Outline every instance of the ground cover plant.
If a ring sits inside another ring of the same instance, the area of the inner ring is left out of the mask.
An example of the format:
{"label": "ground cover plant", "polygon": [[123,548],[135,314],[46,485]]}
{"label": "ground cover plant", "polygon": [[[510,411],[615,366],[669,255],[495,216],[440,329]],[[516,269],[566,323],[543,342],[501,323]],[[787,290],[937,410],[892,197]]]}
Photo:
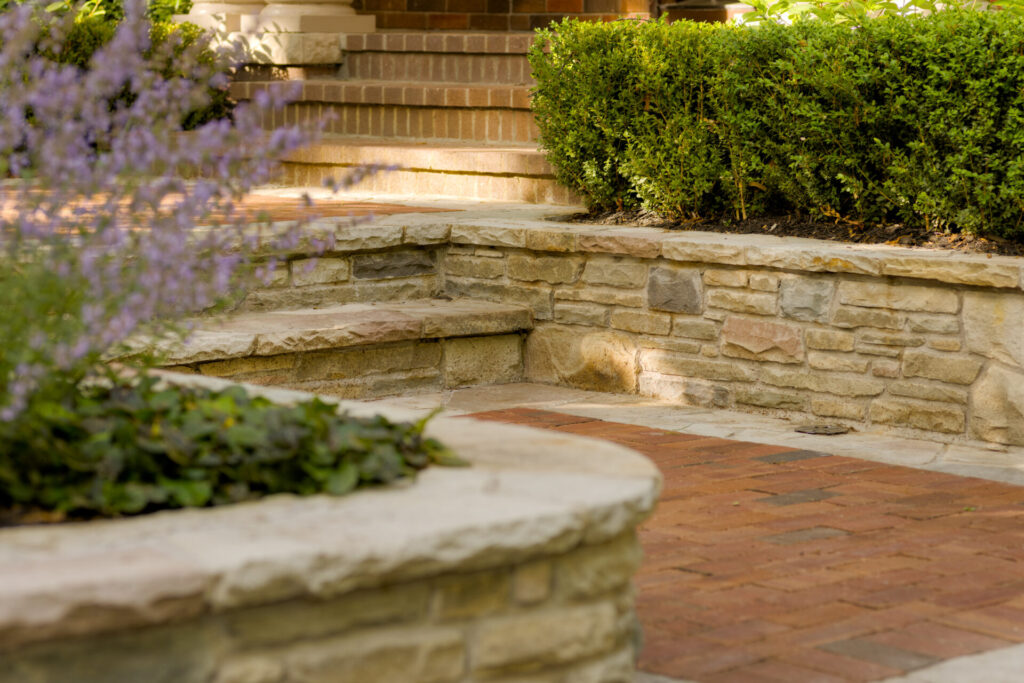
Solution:
{"label": "ground cover plant", "polygon": [[567,21],[539,34],[530,56],[536,82],[533,102],[543,145],[560,180],[581,194],[592,208],[604,211],[641,208],[681,221],[754,219],[766,215],[799,215],[836,224],[853,236],[867,225],[898,225],[1024,241],[1024,20],[1016,13],[953,9],[926,15],[864,17],[857,22],[810,20],[734,25],[622,21],[604,24]]}
{"label": "ground cover plant", "polygon": [[122,514],[167,507],[211,504],[281,491],[342,493],[358,483],[388,481],[445,455],[439,445],[421,437],[422,426],[349,419],[316,402],[285,409],[233,390],[220,392],[159,387],[145,375],[155,359],[137,354],[115,372],[103,362],[138,334],[160,335],[178,329],[175,320],[223,304],[244,282],[273,270],[272,254],[301,244],[329,249],[331,235],[312,235],[298,222],[275,232],[256,231],[236,205],[249,190],[268,179],[279,158],[309,139],[298,129],[260,130],[260,109],[285,105],[286,92],[266,92],[235,110],[230,118],[214,118],[183,132],[188,114],[210,104],[210,92],[226,85],[228,70],[241,55],[230,44],[215,49],[203,39],[187,44],[176,31],[157,43],[139,2],[125,2],[124,19],[84,64],[52,59],[75,24],[73,15],[51,21],[32,6],[13,6],[0,15],[0,108],[0,256],[0,504],[0,508],[76,514]]}

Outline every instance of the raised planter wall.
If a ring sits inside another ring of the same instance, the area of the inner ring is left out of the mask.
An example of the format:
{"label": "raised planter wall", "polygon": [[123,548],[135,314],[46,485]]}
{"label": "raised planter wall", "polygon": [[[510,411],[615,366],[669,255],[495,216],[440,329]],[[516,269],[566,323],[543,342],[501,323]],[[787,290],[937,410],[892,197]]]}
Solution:
{"label": "raised planter wall", "polygon": [[[398,681],[413,683],[562,680],[631,683],[638,638],[630,580],[640,560],[635,527],[652,509],[660,486],[657,471],[643,456],[606,442],[504,425],[438,418],[428,430],[474,464],[469,468],[429,468],[413,484],[358,492],[341,498],[277,496],[260,502],[203,510],[177,511],[124,520],[0,530],[0,683],[285,683]],[[289,402],[305,395],[277,389],[254,389],[277,401]],[[192,377],[183,381],[219,386],[217,381]],[[367,413],[360,404],[342,404],[353,413]]]}
{"label": "raised planter wall", "polygon": [[527,379],[591,389],[635,393],[709,407],[776,411],[909,430],[947,439],[968,438],[1000,444],[1024,445],[1024,297],[1021,259],[891,248],[839,245],[813,240],[538,224],[523,229],[482,224],[454,226],[444,263],[446,291],[453,296],[482,297],[530,304],[539,323],[529,337],[525,357]]}
{"label": "raised planter wall", "polygon": [[[253,293],[244,305],[256,309],[433,296],[494,301],[529,307],[535,322],[524,353],[525,379],[602,391],[634,393],[695,405],[757,411],[895,429],[948,441],[965,440],[1024,446],[1024,300],[1022,259],[878,246],[844,245],[813,240],[577,225],[538,220],[485,219],[456,213],[392,216],[375,225],[344,230],[340,247],[310,270],[298,259],[273,287]],[[358,268],[356,263],[379,264],[374,271]]]}

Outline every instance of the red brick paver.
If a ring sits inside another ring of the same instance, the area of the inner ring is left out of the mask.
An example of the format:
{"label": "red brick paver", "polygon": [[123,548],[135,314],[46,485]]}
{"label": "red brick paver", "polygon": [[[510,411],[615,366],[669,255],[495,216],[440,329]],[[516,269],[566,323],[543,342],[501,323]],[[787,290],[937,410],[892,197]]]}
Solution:
{"label": "red brick paver", "polygon": [[637,609],[645,634],[641,670],[700,681],[869,681],[896,675],[954,657],[1024,643],[1024,487],[780,447],[705,437],[530,409],[513,409],[475,414],[471,417],[521,424],[602,438],[633,448],[652,458],[665,478],[659,508],[640,530],[646,561],[637,576]]}

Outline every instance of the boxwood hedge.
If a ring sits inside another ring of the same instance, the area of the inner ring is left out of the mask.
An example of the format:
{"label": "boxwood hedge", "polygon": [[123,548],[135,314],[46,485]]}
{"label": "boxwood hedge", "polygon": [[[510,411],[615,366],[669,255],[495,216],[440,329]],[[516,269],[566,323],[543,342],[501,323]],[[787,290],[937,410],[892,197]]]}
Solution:
{"label": "boxwood hedge", "polygon": [[644,207],[677,218],[741,217],[768,211],[800,212],[850,223],[897,221],[1024,240],[1024,18],[1009,13],[948,10],[928,16],[875,18],[855,28],[817,21],[747,26],[625,21],[598,23],[566,21],[540,32],[529,56],[537,83],[532,99],[543,146],[560,179],[596,208]]}

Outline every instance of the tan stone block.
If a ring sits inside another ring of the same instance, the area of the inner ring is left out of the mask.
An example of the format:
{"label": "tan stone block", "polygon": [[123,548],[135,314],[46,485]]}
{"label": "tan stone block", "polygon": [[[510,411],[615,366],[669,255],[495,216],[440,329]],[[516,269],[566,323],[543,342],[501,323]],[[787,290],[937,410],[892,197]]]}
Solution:
{"label": "tan stone block", "polygon": [[938,258],[918,258],[905,256],[887,259],[883,266],[882,271],[885,275],[932,279],[955,284],[1010,288],[1018,286],[1020,282],[1020,270],[1017,264],[1001,259],[963,257],[963,254],[954,259],[944,255]]}
{"label": "tan stone block", "polygon": [[847,419],[863,420],[866,409],[866,404],[848,399],[844,400],[826,397],[814,397],[811,401],[811,412],[815,415],[823,417],[833,417]]}
{"label": "tan stone block", "polygon": [[901,284],[891,285],[883,282],[864,280],[848,280],[840,283],[838,294],[841,303],[852,306],[938,313],[956,313],[959,309],[959,298],[955,290],[950,288],[918,286]]}
{"label": "tan stone block", "polygon": [[348,259],[336,258],[314,258],[297,260],[290,262],[292,283],[297,287],[313,285],[337,283],[347,281],[350,276],[350,265]]}
{"label": "tan stone block", "polygon": [[342,380],[362,377],[374,374],[389,373],[420,368],[438,368],[441,363],[441,344],[434,342],[405,342],[394,344],[307,353],[299,355],[294,374],[296,380]]}
{"label": "tan stone block", "polygon": [[611,313],[610,322],[611,327],[631,332],[658,335],[667,335],[671,327],[671,317],[667,314],[646,312],[633,309],[613,309]]}
{"label": "tan stone block", "polygon": [[910,335],[902,333],[869,330],[865,330],[858,333],[856,338],[858,343],[866,344],[890,346],[895,347],[916,347],[921,346],[926,342],[923,337],[916,335]]}
{"label": "tan stone block", "polygon": [[832,320],[833,325],[844,328],[871,327],[889,329],[901,329],[906,321],[906,316],[901,313],[876,309],[847,307],[840,307],[835,310]]}
{"label": "tan stone block", "polygon": [[1024,368],[1024,298],[1024,294],[1003,292],[996,293],[984,292],[966,292],[964,296],[963,320],[966,345],[968,350],[1016,368]]}
{"label": "tan stone block", "polygon": [[953,352],[960,351],[963,346],[959,338],[953,337],[946,337],[944,338],[934,338],[928,341],[928,347],[935,350],[949,352]]}
{"label": "tan stone block", "polygon": [[320,640],[293,646],[284,652],[290,677],[305,683],[331,683],[337,681],[430,681],[439,683],[458,680],[464,672],[466,658],[461,629],[445,628],[434,625],[426,628],[395,628]]}
{"label": "tan stone block", "polygon": [[776,295],[760,292],[752,292],[722,289],[708,290],[707,306],[740,313],[764,315],[774,315],[776,310]]}
{"label": "tan stone block", "polygon": [[799,272],[820,272],[876,275],[880,271],[883,258],[877,254],[869,252],[857,253],[847,248],[823,246],[820,242],[805,246],[798,246],[791,244],[781,244],[773,239],[770,246],[762,242],[752,242],[747,244],[745,250],[746,261],[749,265],[774,268]]}
{"label": "tan stone block", "polygon": [[526,232],[524,228],[499,225],[454,225],[451,232],[451,241],[455,244],[467,244],[491,246],[522,248],[526,246]]}
{"label": "tan stone block", "polygon": [[545,325],[537,328],[527,339],[525,351],[525,371],[528,381],[555,384],[567,384],[574,387],[599,391],[633,393],[636,389],[636,341],[624,333],[605,331],[582,331],[576,327]]}
{"label": "tan stone block", "polygon": [[661,253],[661,241],[655,237],[647,237],[640,234],[641,230],[637,229],[612,230],[591,234],[579,234],[577,238],[578,250],[586,252],[599,252],[648,258],[657,258]]}
{"label": "tan stone block", "polygon": [[863,377],[832,372],[810,372],[772,367],[767,365],[759,367],[759,376],[763,382],[777,386],[800,389],[842,396],[876,396],[884,391],[885,383],[879,380]]}
{"label": "tan stone block", "polygon": [[706,345],[702,345],[700,351],[702,356],[710,358],[716,358],[720,356],[720,353],[717,347],[709,344],[704,344]]}
{"label": "tan stone block", "polygon": [[619,257],[593,256],[587,262],[582,275],[582,281],[589,284],[612,286],[616,287],[639,288],[645,286],[647,275],[647,265],[644,263]]}
{"label": "tan stone block", "polygon": [[959,333],[960,329],[959,321],[955,316],[949,315],[944,316],[940,315],[912,315],[908,317],[908,325],[911,332],[920,333],[955,334]]}
{"label": "tan stone block", "polygon": [[853,333],[830,330],[811,329],[806,331],[805,338],[808,347],[814,349],[832,351],[852,351],[854,348],[854,337]]}
{"label": "tan stone block", "polygon": [[644,372],[640,374],[639,387],[639,394],[685,405],[720,408],[731,405],[731,394],[729,386],[706,380]]}
{"label": "tan stone block", "polygon": [[294,372],[297,365],[297,356],[292,354],[277,355],[279,356],[241,358],[203,363],[198,366],[199,372],[204,375],[215,377],[245,377],[270,373],[288,375]]}
{"label": "tan stone block", "polygon": [[551,595],[554,571],[550,560],[537,560],[516,567],[513,571],[513,594],[515,601],[521,604],[533,604],[544,601]]}
{"label": "tan stone block", "polygon": [[960,433],[964,431],[966,420],[963,409],[958,406],[935,403],[920,403],[895,399],[877,399],[871,402],[869,410],[869,418],[871,422],[945,433]]}
{"label": "tan stone block", "polygon": [[970,398],[971,402],[971,432],[973,436],[983,440],[997,443],[1024,446],[1024,372],[1017,371],[997,365],[991,365],[972,389]]}
{"label": "tan stone block", "polygon": [[223,663],[218,670],[213,683],[278,683],[285,679],[285,672],[282,663],[276,659],[271,657],[250,656],[233,658]]}
{"label": "tan stone block", "polygon": [[640,546],[634,533],[629,533],[607,542],[598,545],[581,547],[555,560],[555,586],[559,595],[570,600],[599,596],[613,590],[626,587],[639,567],[642,557]]}
{"label": "tan stone block", "polygon": [[554,296],[556,300],[573,301],[585,301],[602,304],[613,305],[635,308],[640,308],[644,306],[643,292],[588,286],[571,289],[561,288],[556,290]]}
{"label": "tan stone block", "polygon": [[741,244],[731,244],[723,243],[720,239],[715,241],[703,241],[696,237],[688,235],[673,235],[662,239],[662,256],[668,260],[682,262],[740,265],[746,264],[745,247]]}
{"label": "tan stone block", "polygon": [[699,317],[679,316],[673,316],[672,336],[676,336],[709,341],[718,341],[720,333],[720,325],[713,321],[709,321]]}
{"label": "tan stone block", "polygon": [[445,292],[454,298],[464,297],[525,306],[531,311],[536,320],[550,320],[553,313],[550,287],[546,285],[535,285],[520,283],[514,285],[459,278],[447,278],[445,285]]}
{"label": "tan stone block", "polygon": [[928,382],[902,380],[888,384],[888,393],[895,395],[925,400],[953,403],[966,404],[968,397],[967,390],[947,385]]}
{"label": "tan stone block", "polygon": [[981,361],[974,358],[947,354],[935,354],[922,351],[906,351],[903,358],[903,374],[907,377],[923,377],[958,384],[971,384],[977,377],[983,365]]}
{"label": "tan stone block", "polygon": [[727,356],[785,363],[801,363],[803,359],[803,346],[800,328],[792,325],[767,321],[729,316],[722,327],[722,353]]}
{"label": "tan stone block", "polygon": [[476,384],[496,384],[513,382],[521,380],[523,364],[522,337],[518,334],[493,336],[448,339],[443,342],[445,384],[448,388]]}
{"label": "tan stone block", "polygon": [[779,276],[771,274],[751,273],[749,276],[749,282],[748,286],[753,290],[769,292],[774,292],[779,289],[780,281]]}
{"label": "tan stone block", "polygon": [[568,252],[576,252],[576,234],[572,230],[564,228],[530,228],[526,234],[526,248],[533,251]]}
{"label": "tan stone block", "polygon": [[900,364],[898,360],[880,359],[876,359],[871,362],[871,374],[876,377],[893,378],[898,378],[900,375]]}
{"label": "tan stone block", "polygon": [[577,661],[610,651],[619,637],[616,610],[612,603],[604,602],[596,604],[571,606],[543,611],[531,611],[516,615],[486,620],[478,624],[473,660],[476,670],[498,669],[516,665],[529,665],[536,667]]}
{"label": "tan stone block", "polygon": [[481,258],[488,258],[503,259],[507,257],[508,251],[504,249],[495,247],[476,247],[472,250],[472,254]]}
{"label": "tan stone block", "polygon": [[541,281],[551,284],[561,284],[577,282],[585,261],[580,257],[560,256],[535,256],[526,254],[512,253],[507,260],[507,272],[509,277],[516,280],[531,282]]}
{"label": "tan stone block", "polygon": [[588,302],[576,302],[556,301],[554,308],[554,318],[556,322],[567,324],[573,324],[603,327],[608,327],[609,309],[605,306]]}
{"label": "tan stone block", "polygon": [[703,272],[703,280],[706,285],[713,286],[740,288],[746,287],[748,283],[748,273],[742,270],[724,269],[710,269]]}
{"label": "tan stone block", "polygon": [[443,244],[449,241],[451,230],[451,226],[446,223],[426,223],[415,225],[407,225],[404,227],[403,242],[407,244],[425,245],[434,244]]}
{"label": "tan stone block", "polygon": [[730,361],[712,361],[693,358],[689,356],[677,354],[665,350],[643,349],[640,354],[640,362],[643,370],[662,374],[716,380],[739,381],[752,381],[756,374],[750,367]]}
{"label": "tan stone block", "polygon": [[357,591],[335,599],[320,601],[297,600],[253,608],[227,612],[224,616],[225,627],[232,637],[248,645],[264,647],[269,645],[316,638],[341,633],[357,627],[415,621],[427,617],[431,594],[430,585],[421,581],[381,588]]}
{"label": "tan stone block", "polygon": [[809,352],[807,357],[809,366],[814,369],[846,372],[863,373],[867,372],[870,362],[869,360],[850,354],[834,354],[818,352]]}
{"label": "tan stone block", "polygon": [[349,225],[342,221],[333,222],[329,221],[322,221],[318,223],[330,224],[334,225],[335,243],[333,252],[362,251],[367,251],[383,249],[399,245],[402,241],[404,232],[402,226],[358,225]]}
{"label": "tan stone block", "polygon": [[252,327],[262,319],[267,323],[266,331],[259,334],[254,354],[263,356],[378,344],[419,338],[421,324],[419,320],[400,312],[383,310],[370,310],[354,311],[342,309],[338,311],[297,311],[290,315],[274,314],[249,318],[248,323]]}
{"label": "tan stone block", "polygon": [[487,279],[495,279],[503,276],[505,271],[505,260],[491,258],[448,254],[444,261],[444,268],[446,275]]}
{"label": "tan stone block", "polygon": [[859,341],[854,348],[857,353],[867,355],[878,356],[888,358],[899,358],[903,351],[903,347],[893,347],[880,345],[859,343]]}
{"label": "tan stone block", "polygon": [[510,573],[504,570],[495,570],[461,574],[457,574],[440,577],[435,583],[435,613],[439,619],[457,619],[474,618],[488,615],[504,610],[509,604],[512,583]]}
{"label": "tan stone block", "polygon": [[807,407],[807,397],[799,394],[758,387],[741,385],[735,388],[733,392],[736,403],[766,408],[805,411]]}
{"label": "tan stone block", "polygon": [[403,306],[402,311],[413,317],[422,319],[422,339],[490,335],[515,332],[532,329],[533,323],[531,312],[524,307],[495,304],[486,302],[465,300],[449,302],[439,305],[432,302]]}
{"label": "tan stone block", "polygon": [[699,354],[703,345],[699,342],[693,340],[660,337],[643,339],[641,343],[645,349],[662,350],[666,350],[683,354]]}
{"label": "tan stone block", "polygon": [[278,263],[268,274],[267,279],[264,285],[270,287],[287,287],[291,285],[289,267],[287,263]]}
{"label": "tan stone block", "polygon": [[389,396],[400,395],[418,392],[435,392],[444,389],[440,370],[432,367],[402,371],[386,374],[371,374],[351,379],[322,380],[314,379],[284,383],[278,382],[270,383],[282,388],[348,399],[357,399],[366,400]]}

